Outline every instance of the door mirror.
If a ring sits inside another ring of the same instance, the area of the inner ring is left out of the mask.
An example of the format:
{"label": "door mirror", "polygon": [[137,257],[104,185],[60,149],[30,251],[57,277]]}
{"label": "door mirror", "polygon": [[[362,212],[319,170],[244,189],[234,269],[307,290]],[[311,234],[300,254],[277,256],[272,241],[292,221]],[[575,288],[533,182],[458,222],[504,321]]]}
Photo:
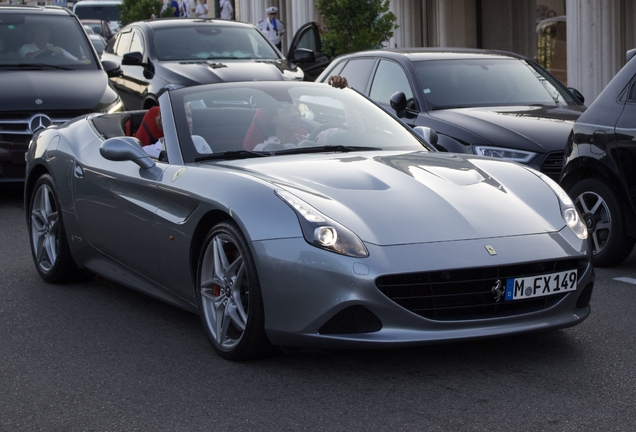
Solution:
{"label": "door mirror", "polygon": [[390,100],[390,104],[391,108],[395,111],[398,118],[401,118],[405,116],[405,111],[407,107],[407,100],[404,92],[396,92],[391,96]]}
{"label": "door mirror", "polygon": [[314,62],[315,60],[315,54],[312,50],[305,48],[299,48],[294,51],[294,56],[293,61],[296,62]]}
{"label": "door mirror", "polygon": [[132,161],[144,169],[152,168],[155,164],[154,162],[142,148],[140,141],[136,138],[123,136],[125,137],[116,137],[108,139],[101,144],[100,149],[100,154],[106,159],[112,161]]}
{"label": "door mirror", "polygon": [[123,72],[120,67],[116,62],[109,60],[105,60],[103,61],[102,62],[102,66],[104,70],[107,74],[109,78],[117,77],[122,75],[124,73]]}
{"label": "door mirror", "polygon": [[568,87],[568,89],[572,95],[582,103],[584,103],[585,100],[583,95],[576,89],[571,87]]}
{"label": "door mirror", "polygon": [[143,61],[143,54],[140,52],[134,51],[136,52],[131,52],[124,54],[123,58],[122,59],[122,65],[144,66],[146,65]]}

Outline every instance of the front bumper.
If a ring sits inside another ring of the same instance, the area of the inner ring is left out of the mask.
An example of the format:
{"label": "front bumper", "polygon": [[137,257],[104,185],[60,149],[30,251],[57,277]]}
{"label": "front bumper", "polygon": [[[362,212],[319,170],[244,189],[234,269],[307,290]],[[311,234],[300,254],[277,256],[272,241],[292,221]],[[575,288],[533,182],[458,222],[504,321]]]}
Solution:
{"label": "front bumper", "polygon": [[[590,313],[589,299],[595,276],[586,248],[586,242],[580,241],[567,229],[560,232],[505,238],[391,246],[383,247],[367,244],[370,254],[368,258],[360,259],[345,257],[309,246],[302,238],[272,240],[252,243],[252,248],[258,271],[265,310],[265,325],[267,334],[274,345],[334,348],[359,348],[408,346],[444,341],[453,341],[568,327],[581,323]],[[564,259],[582,262],[578,272],[578,288],[541,310],[485,319],[439,320],[425,318],[400,306],[380,291],[375,283],[379,276],[459,269],[469,269]],[[498,253],[493,256],[486,251],[485,245],[492,245]],[[339,324],[344,329],[356,329],[351,332],[336,331]]]}

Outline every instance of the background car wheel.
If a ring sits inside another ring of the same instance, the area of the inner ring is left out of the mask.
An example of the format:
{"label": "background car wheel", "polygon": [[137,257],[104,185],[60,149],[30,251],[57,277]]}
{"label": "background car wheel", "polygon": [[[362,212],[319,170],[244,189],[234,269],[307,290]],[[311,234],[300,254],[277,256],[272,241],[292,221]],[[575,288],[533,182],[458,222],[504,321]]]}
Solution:
{"label": "background car wheel", "polygon": [[255,266],[245,239],[237,226],[230,222],[222,222],[214,227],[207,236],[199,260],[197,280],[197,294],[202,322],[207,335],[217,353],[225,359],[238,360],[264,356],[272,353],[273,349],[264,331],[264,313],[261,293]]}
{"label": "background car wheel", "polygon": [[29,202],[29,215],[28,219],[31,250],[35,265],[41,277],[49,283],[60,283],[74,281],[88,277],[90,273],[79,269],[76,265],[70,252],[63,223],[62,214],[56,190],[50,175],[44,175],[39,178],[34,187]]}
{"label": "background car wheel", "polygon": [[570,191],[570,195],[574,201],[577,208],[583,217],[588,229],[594,255],[594,264],[599,267],[605,267],[619,264],[627,258],[634,247],[635,239],[627,236],[625,216],[619,200],[613,191],[604,182],[594,179],[585,179],[575,185]]}

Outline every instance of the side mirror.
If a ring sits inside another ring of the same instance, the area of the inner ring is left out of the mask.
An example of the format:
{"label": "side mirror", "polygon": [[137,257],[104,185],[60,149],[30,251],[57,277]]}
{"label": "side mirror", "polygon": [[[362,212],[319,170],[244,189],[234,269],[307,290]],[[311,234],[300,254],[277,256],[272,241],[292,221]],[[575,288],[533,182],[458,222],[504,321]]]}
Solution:
{"label": "side mirror", "polygon": [[124,73],[123,72],[120,67],[116,62],[109,60],[106,60],[102,61],[102,66],[108,77],[111,78],[120,76]]}
{"label": "side mirror", "polygon": [[584,103],[585,99],[583,95],[576,89],[571,87],[568,87],[568,90],[582,103]]}
{"label": "side mirror", "polygon": [[299,48],[294,51],[294,56],[293,61],[296,62],[314,62],[315,60],[315,54],[312,50],[305,48]]}
{"label": "side mirror", "polygon": [[405,94],[402,92],[396,92],[391,96],[390,100],[390,104],[391,108],[395,111],[398,118],[401,118],[405,116],[405,112],[407,105],[407,100]]}
{"label": "side mirror", "polygon": [[420,126],[413,127],[415,132],[424,139],[425,142],[434,147],[438,141],[438,136],[436,132],[432,129],[428,127]]}
{"label": "side mirror", "polygon": [[140,52],[131,52],[124,54],[124,55],[122,59],[122,65],[144,66],[146,65],[143,61],[143,54]]}
{"label": "side mirror", "polygon": [[125,137],[116,137],[108,139],[101,144],[100,149],[100,154],[106,159],[112,161],[132,161],[144,169],[152,168],[155,164],[153,160],[144,152],[138,139],[133,137]]}

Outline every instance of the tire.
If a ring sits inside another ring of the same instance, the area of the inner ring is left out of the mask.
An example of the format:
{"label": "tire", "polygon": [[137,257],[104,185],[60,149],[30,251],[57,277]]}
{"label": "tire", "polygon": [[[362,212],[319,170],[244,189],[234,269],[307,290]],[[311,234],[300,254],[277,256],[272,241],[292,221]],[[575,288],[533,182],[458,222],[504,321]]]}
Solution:
{"label": "tire", "polygon": [[569,193],[587,225],[589,235],[588,239],[591,243],[593,254],[594,265],[600,267],[607,267],[619,264],[627,258],[634,247],[635,239],[627,235],[625,212],[620,201],[614,191],[603,182],[596,179],[585,179],[574,185]]}
{"label": "tire", "polygon": [[66,236],[62,216],[62,212],[55,186],[50,175],[45,174],[38,179],[29,200],[29,209],[28,225],[31,249],[35,265],[40,275],[46,282],[55,284],[81,280],[91,275],[87,272],[79,269],[72,257]]}
{"label": "tire", "polygon": [[228,360],[242,360],[266,356],[275,352],[264,331],[264,308],[256,268],[245,239],[238,227],[233,222],[221,222],[210,231],[205,240],[201,251],[197,273],[197,287],[196,292],[200,310],[200,317],[207,336],[218,355]]}

